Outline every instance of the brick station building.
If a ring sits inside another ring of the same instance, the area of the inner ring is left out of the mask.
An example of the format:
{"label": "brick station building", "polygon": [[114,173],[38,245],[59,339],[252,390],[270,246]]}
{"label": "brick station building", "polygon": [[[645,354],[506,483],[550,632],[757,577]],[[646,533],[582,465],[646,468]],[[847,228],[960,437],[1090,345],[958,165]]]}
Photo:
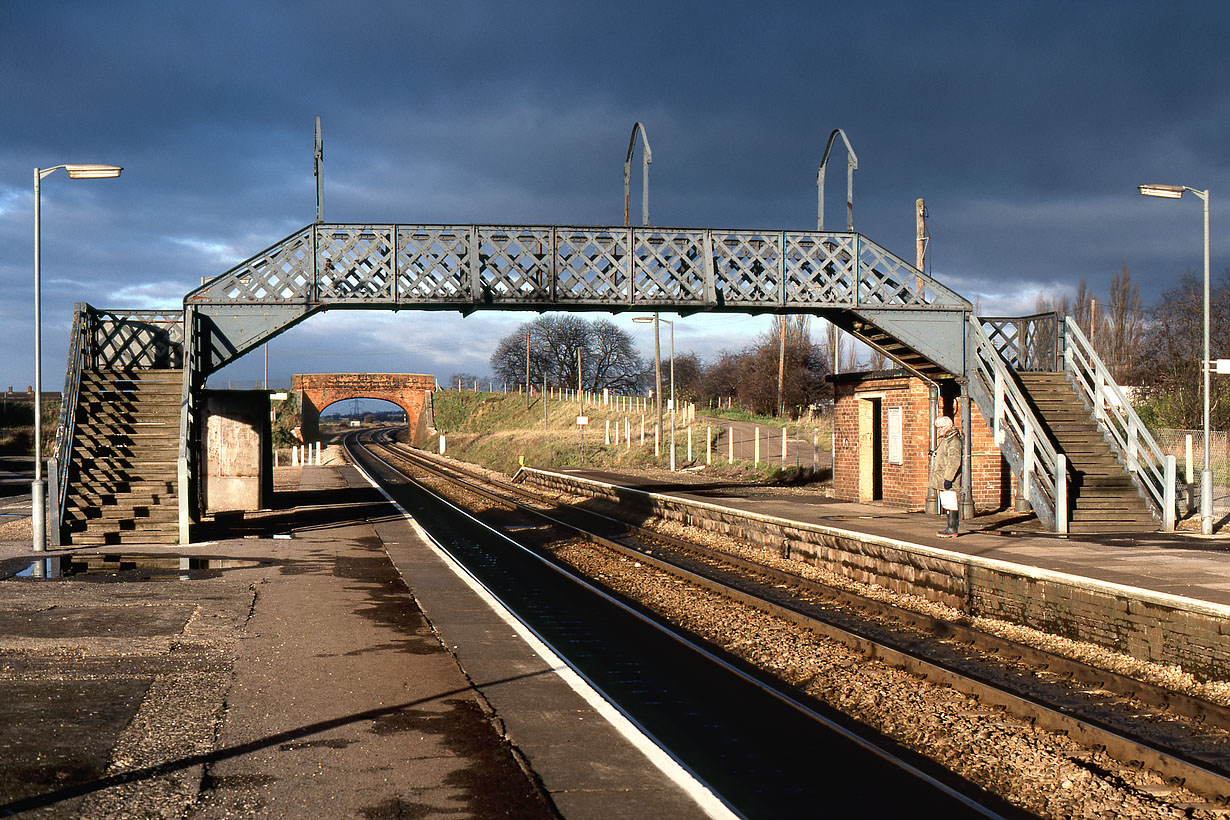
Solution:
{"label": "brick station building", "polygon": [[[926,504],[932,415],[928,382],[903,370],[840,373],[830,377],[834,387],[834,461],[833,494],[837,499],[863,502],[878,501],[912,510],[923,510]],[[972,493],[976,512],[989,512],[1010,506],[1015,482],[990,429],[976,406],[972,406]],[[948,414],[962,430],[960,415],[954,413],[955,396],[941,390],[937,414]]]}

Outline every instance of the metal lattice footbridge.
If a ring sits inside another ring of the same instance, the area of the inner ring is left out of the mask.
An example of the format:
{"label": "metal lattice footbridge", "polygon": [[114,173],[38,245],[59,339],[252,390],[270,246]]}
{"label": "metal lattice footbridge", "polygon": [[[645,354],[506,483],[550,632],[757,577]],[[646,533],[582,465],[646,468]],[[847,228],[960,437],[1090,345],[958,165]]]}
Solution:
{"label": "metal lattice footbridge", "polygon": [[[995,425],[997,440],[1040,519],[1060,530],[1066,529],[1065,465],[1017,387],[1011,370],[1025,350],[1039,346],[1032,325],[1003,320],[985,329],[964,298],[857,232],[745,231],[692,228],[478,225],[314,224],[299,230],[186,295],[182,314],[149,316],[140,312],[100,311],[79,304],[65,394],[65,410],[76,406],[82,371],[183,367],[177,476],[180,540],[189,540],[189,524],[198,518],[200,394],[209,375],[317,312],[337,309],[416,310],[652,311],[811,314],[823,316],[928,380],[955,380]],[[67,496],[73,413],[60,429],[58,498],[61,512]],[[1052,333],[1049,350],[1051,364],[1064,359]]]}
{"label": "metal lattice footbridge", "polygon": [[200,345],[195,364],[205,376],[315,312],[330,309],[558,310],[703,312],[853,312],[850,321],[883,322],[892,315],[894,329],[933,366],[953,373],[961,370],[961,329],[952,317],[971,309],[966,300],[857,233],[716,231],[705,229],[626,228],[539,226],[315,225],[302,229],[186,296],[185,315],[197,325],[194,341]]}

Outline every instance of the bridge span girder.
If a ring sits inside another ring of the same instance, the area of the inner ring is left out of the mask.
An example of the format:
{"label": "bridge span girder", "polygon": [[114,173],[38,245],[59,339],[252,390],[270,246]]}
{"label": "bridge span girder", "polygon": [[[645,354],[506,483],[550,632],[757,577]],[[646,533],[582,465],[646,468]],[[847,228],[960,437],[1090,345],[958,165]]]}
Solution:
{"label": "bridge span girder", "polygon": [[316,312],[329,309],[426,310],[524,310],[782,313],[806,313],[836,317],[864,317],[837,322],[858,334],[865,321],[909,345],[940,370],[959,375],[963,367],[960,331],[942,332],[937,328],[961,327],[960,315],[972,309],[966,300],[858,233],[607,227],[523,226],[356,225],[310,224],[185,296],[186,329],[199,354],[192,362],[202,378]]}

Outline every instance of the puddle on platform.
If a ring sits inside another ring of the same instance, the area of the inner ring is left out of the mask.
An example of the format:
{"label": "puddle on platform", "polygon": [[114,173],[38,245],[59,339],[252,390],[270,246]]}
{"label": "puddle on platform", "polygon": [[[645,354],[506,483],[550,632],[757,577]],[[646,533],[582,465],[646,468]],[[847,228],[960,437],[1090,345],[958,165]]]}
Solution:
{"label": "puddle on platform", "polygon": [[34,561],[15,577],[52,580],[60,579],[116,581],[194,580],[219,577],[224,570],[256,567],[266,563],[258,560],[204,557],[106,553],[83,553],[63,556],[52,556]]}

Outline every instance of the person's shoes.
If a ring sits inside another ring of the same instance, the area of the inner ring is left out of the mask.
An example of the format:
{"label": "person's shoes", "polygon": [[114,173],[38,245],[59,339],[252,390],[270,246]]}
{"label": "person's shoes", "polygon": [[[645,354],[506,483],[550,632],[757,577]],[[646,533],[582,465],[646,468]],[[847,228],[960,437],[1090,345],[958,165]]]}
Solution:
{"label": "person's shoes", "polygon": [[937,533],[937,536],[947,538],[954,538],[958,536],[959,518],[959,513],[954,511],[947,512],[947,525],[945,529]]}
{"label": "person's shoes", "polygon": [[956,538],[959,533],[946,530],[944,530],[936,533],[937,536],[945,538]]}

